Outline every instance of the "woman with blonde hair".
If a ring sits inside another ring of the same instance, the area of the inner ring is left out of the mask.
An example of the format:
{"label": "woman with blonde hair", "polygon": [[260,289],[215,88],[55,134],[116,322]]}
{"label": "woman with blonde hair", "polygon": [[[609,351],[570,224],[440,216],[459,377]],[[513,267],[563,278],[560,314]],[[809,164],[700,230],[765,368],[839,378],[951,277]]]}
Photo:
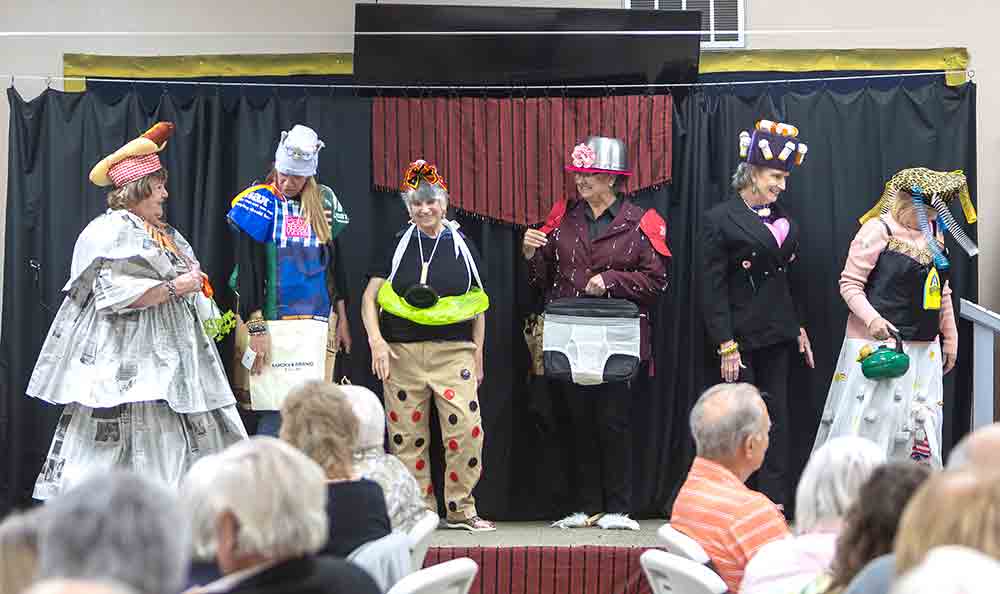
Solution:
{"label": "woman with blonde hair", "polygon": [[[880,200],[861,220],[862,226],[852,242],[840,280],[840,293],[850,311],[844,340],[818,429],[814,450],[833,437],[844,435],[861,435],[880,445],[890,459],[911,459],[942,467],[943,378],[957,363],[958,335],[949,281],[950,264],[943,245],[945,229],[972,257],[978,250],[954,219],[949,206],[957,198],[970,224],[976,220],[964,173],[914,168],[901,171],[890,179]],[[874,348],[886,342],[898,352],[894,354]]]}
{"label": "woman with blonde hair", "polygon": [[321,553],[345,558],[360,546],[389,534],[391,529],[382,488],[373,481],[360,478],[354,468],[353,452],[358,438],[359,424],[350,404],[339,385],[313,380],[293,390],[284,401],[281,410],[282,419],[280,438],[300,450],[320,465],[327,474],[328,494],[327,508],[330,524],[330,538]]}
{"label": "woman with blonde hair", "polygon": [[930,550],[942,545],[962,545],[979,551],[1000,561],[1000,477],[994,476],[983,477],[967,471],[949,471],[934,477],[920,488],[904,510],[894,545],[896,560],[896,575],[901,575],[919,565]]}
{"label": "woman with blonde hair", "polygon": [[[350,222],[332,189],[316,181],[320,150],[326,146],[313,129],[297,124],[289,132],[283,132],[275,153],[274,167],[263,184],[252,185],[234,198],[228,219],[238,229],[237,266],[231,284],[238,296],[240,318],[246,322],[238,337],[238,362],[235,368],[234,383],[243,402],[257,410],[257,434],[278,435],[281,419],[277,411],[286,388],[275,389],[273,398],[248,399],[251,381],[247,374],[258,376],[270,370],[274,346],[272,340],[276,324],[296,324],[299,331],[291,331],[293,344],[281,344],[280,348],[301,352],[302,344],[316,345],[315,341],[306,342],[306,336],[313,337],[317,330],[327,335],[321,342],[326,349],[324,378],[331,379],[335,353],[341,346],[349,352],[351,343],[346,314],[346,283],[337,236]],[[323,360],[323,354],[310,351],[307,360]],[[255,355],[245,358],[248,347]]]}

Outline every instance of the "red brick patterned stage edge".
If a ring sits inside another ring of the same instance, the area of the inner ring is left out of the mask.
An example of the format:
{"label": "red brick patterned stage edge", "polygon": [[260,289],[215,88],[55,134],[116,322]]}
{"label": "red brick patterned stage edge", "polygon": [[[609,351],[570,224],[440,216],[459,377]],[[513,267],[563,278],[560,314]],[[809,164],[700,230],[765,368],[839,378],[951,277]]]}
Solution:
{"label": "red brick patterned stage edge", "polygon": [[535,546],[531,547],[442,547],[429,549],[424,567],[463,557],[472,558],[480,567],[469,594],[650,594],[651,590],[640,565],[640,555],[649,548],[636,547],[585,546]]}
{"label": "red brick patterned stage edge", "polygon": [[668,94],[585,98],[497,98],[443,97],[421,98],[378,97],[374,101],[372,119],[373,184],[381,190],[396,191],[408,163],[419,157],[435,164],[449,186],[452,206],[496,220],[522,225],[541,222],[554,202],[576,194],[572,176],[563,171],[573,147],[591,134],[619,138],[626,141],[632,175],[626,179],[625,192],[630,194],[671,180],[672,97]]}

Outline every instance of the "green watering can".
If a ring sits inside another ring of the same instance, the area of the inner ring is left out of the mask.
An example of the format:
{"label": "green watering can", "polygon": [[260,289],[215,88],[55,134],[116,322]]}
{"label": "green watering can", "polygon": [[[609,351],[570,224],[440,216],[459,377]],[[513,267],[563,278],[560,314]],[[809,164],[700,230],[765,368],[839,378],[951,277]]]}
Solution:
{"label": "green watering can", "polygon": [[903,352],[901,337],[897,331],[890,331],[896,342],[895,348],[891,348],[885,345],[881,345],[876,349],[869,344],[861,350],[857,359],[861,364],[863,375],[869,379],[891,379],[901,377],[908,371],[910,364],[910,357]]}

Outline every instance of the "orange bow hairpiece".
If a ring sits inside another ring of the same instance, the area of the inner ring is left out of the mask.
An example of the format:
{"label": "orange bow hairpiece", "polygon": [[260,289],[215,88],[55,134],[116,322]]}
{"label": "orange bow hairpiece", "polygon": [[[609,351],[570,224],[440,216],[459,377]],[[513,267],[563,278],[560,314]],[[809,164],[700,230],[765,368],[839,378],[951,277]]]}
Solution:
{"label": "orange bow hairpiece", "polygon": [[446,191],[448,188],[443,178],[438,172],[435,166],[421,159],[411,163],[404,174],[401,186],[401,190],[405,191],[408,189],[416,190],[421,180],[431,185],[437,185]]}

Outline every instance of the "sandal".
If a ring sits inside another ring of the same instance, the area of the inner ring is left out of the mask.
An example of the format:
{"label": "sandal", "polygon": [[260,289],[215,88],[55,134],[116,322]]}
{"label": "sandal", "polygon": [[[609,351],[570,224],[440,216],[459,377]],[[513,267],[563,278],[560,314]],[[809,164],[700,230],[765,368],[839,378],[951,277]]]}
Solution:
{"label": "sandal", "polygon": [[495,523],[484,519],[478,516],[473,516],[475,517],[459,520],[447,520],[447,528],[452,529],[458,529],[467,530],[471,532],[488,532],[496,530]]}

